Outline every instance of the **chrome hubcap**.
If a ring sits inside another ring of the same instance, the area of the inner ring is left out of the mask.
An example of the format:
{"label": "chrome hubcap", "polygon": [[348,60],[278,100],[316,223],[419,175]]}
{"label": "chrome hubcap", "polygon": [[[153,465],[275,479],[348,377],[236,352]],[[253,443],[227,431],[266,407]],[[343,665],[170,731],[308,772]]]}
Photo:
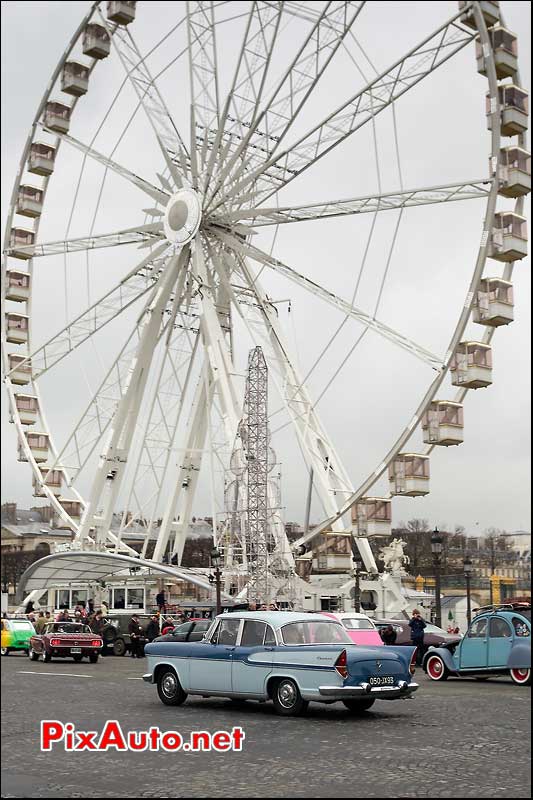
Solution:
{"label": "chrome hubcap", "polygon": [[278,699],[281,705],[286,708],[289,708],[293,706],[296,700],[296,690],[293,684],[287,683],[281,683],[278,689]]}
{"label": "chrome hubcap", "polygon": [[162,684],[162,691],[168,698],[172,698],[175,694],[177,689],[177,682],[175,677],[172,673],[167,673],[163,679]]}

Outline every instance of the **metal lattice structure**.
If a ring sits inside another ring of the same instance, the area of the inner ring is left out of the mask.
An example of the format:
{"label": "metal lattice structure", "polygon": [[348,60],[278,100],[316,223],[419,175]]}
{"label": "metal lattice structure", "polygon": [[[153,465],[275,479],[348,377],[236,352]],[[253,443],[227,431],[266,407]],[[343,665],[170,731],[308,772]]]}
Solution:
{"label": "metal lattice structure", "polygon": [[[501,136],[512,137],[513,148],[527,154],[524,114],[505,94],[509,86],[523,100],[518,67],[506,66],[512,85],[503,83],[491,26],[504,21],[497,3],[462,2],[451,17],[370,78],[356,63],[362,54],[356,36],[359,20],[379,4],[342,1],[304,3],[255,1],[248,3],[186,2],[186,14],[144,54],[135,34],[151,4],[127,2],[93,3],[61,56],[35,114],[16,176],[4,237],[2,299],[2,358],[4,378],[21,458],[31,466],[37,495],[48,499],[59,519],[74,530],[77,548],[131,552],[124,539],[134,523],[145,532],[144,556],[151,536],[157,538],[153,558],[160,563],[168,549],[180,561],[201,475],[209,474],[214,535],[218,538],[215,472],[224,470],[241,425],[243,389],[235,338],[246,335],[265,355],[252,366],[247,393],[247,447],[256,457],[250,498],[249,550],[259,565],[256,579],[266,593],[267,555],[265,476],[267,441],[265,374],[267,367],[304,460],[306,476],[311,471],[323,521],[297,544],[301,547],[323,530],[344,531],[348,513],[391,468],[422,423],[464,348],[469,365],[464,334],[473,318],[485,326],[478,346],[488,348],[498,323],[488,321],[481,295],[488,257],[503,264],[500,282],[509,284],[515,261],[522,257],[519,233],[509,248],[498,202],[513,202],[512,215],[521,220],[528,181],[513,181],[504,159]],[[478,67],[489,83],[490,170],[486,177],[387,191],[380,186],[374,195],[287,204],[285,187],[295,193],[302,175],[355,139],[357,131],[375,129],[375,122],[396,106],[478,40]],[[321,418],[307,378],[297,365],[275,301],[264,284],[270,274],[286,279],[313,300],[319,300],[380,339],[393,351],[412,355],[428,369],[427,387],[405,426],[360,485],[356,486]],[[440,208],[468,200],[484,203],[482,234],[466,295],[444,352],[437,353],[378,318],[381,297],[402,215],[429,205]],[[262,233],[283,228],[305,235],[306,225],[351,222],[360,214],[380,215],[399,213],[377,303],[367,311],[320,282],[274,256]],[[75,351],[81,355],[123,319],[128,329],[117,354],[106,361],[80,415],[59,443],[48,423],[41,387],[49,374],[60,375]],[[70,266],[81,253],[87,259],[86,307],[34,342],[33,317],[40,298],[33,288],[41,260],[58,259],[64,266],[65,296]],[[41,241],[41,216],[64,152],[83,161],[64,238]],[[76,130],[78,108],[109,53],[125,77],[92,141],[83,141],[83,126]],[[122,164],[116,151],[138,110],[147,119],[161,166],[155,181]],[[114,227],[107,217],[105,233],[93,232],[107,174],[135,194],[144,219],[140,224]],[[341,54],[364,76],[360,87],[325,115],[316,102]],[[174,63],[187,69],[190,106],[185,130],[181,134],[157,81]],[[104,169],[93,222],[83,235],[69,235],[85,168]],[[110,154],[103,154],[94,142],[126,85],[137,102]],[[127,252],[131,260],[118,281],[95,300],[90,290],[91,258]],[[173,32],[185,33],[184,47],[156,75],[148,63]],[[271,525],[274,549],[291,569],[295,565],[280,519]],[[229,25],[242,25],[239,50],[220,46]],[[357,542],[368,572],[378,571],[366,537],[360,534]],[[85,60],[76,82],[67,82],[68,65],[82,56]],[[460,405],[471,387],[464,377],[452,401]],[[39,187],[26,186],[30,176],[39,176]],[[228,70],[220,70],[221,58],[233,60]],[[142,259],[130,253],[133,245],[142,249]],[[29,215],[31,231],[19,226]],[[183,4],[167,4],[177,13]]]}

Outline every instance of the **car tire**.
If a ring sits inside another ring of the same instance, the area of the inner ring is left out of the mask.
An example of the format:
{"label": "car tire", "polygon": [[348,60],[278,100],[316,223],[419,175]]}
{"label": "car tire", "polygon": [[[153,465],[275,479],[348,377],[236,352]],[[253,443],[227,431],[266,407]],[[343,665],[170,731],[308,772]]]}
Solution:
{"label": "car tire", "polygon": [[127,651],[127,647],[125,641],[121,638],[117,638],[113,644],[113,654],[116,656],[125,656]]}
{"label": "car tire", "polygon": [[427,659],[426,666],[426,672],[429,678],[434,681],[443,681],[447,679],[449,675],[449,672],[441,657],[437,655],[432,655]]}
{"label": "car tire", "polygon": [[2,656],[8,656],[10,651],[9,648],[5,647],[6,648],[2,647],[0,650]]}
{"label": "car tire", "polygon": [[176,672],[171,668],[165,668],[159,672],[157,679],[157,689],[159,697],[162,703],[166,705],[173,706],[181,705],[187,699],[187,694],[183,691]]}
{"label": "car tire", "polygon": [[78,663],[82,661],[83,657],[83,655],[77,654],[78,655],[74,655],[73,658],[74,662]]}
{"label": "car tire", "polygon": [[50,654],[45,652],[43,652],[42,655],[42,659],[44,663],[48,663],[51,662],[52,658]]}
{"label": "car tire", "polygon": [[88,657],[89,657],[90,664],[91,663],[97,663],[98,661],[99,654],[97,653],[90,653]]}
{"label": "car tire", "polygon": [[345,706],[350,712],[355,713],[360,713],[364,712],[368,710],[372,707],[375,702],[376,698],[367,698],[363,699],[347,699],[342,701]]}
{"label": "car tire", "polygon": [[510,676],[513,682],[517,685],[527,686],[531,685],[531,669],[528,668],[520,669],[515,668],[510,670]]}
{"label": "car tire", "polygon": [[113,625],[109,624],[103,628],[101,635],[104,643],[104,645],[111,645],[116,641],[118,634],[116,629]]}
{"label": "car tire", "polygon": [[306,712],[308,701],[303,700],[296,682],[292,679],[288,678],[283,678],[275,684],[273,692],[273,703],[277,714],[284,716],[297,716]]}
{"label": "car tire", "polygon": [[33,650],[34,649],[30,647],[28,653],[30,660],[35,661],[37,661],[39,658],[39,654]]}

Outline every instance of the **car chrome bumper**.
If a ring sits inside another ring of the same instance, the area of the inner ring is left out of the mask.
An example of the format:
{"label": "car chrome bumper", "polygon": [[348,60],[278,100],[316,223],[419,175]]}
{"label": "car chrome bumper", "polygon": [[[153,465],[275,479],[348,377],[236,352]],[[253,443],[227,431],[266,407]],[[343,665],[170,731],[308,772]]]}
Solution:
{"label": "car chrome bumper", "polygon": [[143,681],[144,681],[151,684],[154,682],[152,673],[147,673],[149,674],[144,674],[142,677]]}
{"label": "car chrome bumper", "polygon": [[319,693],[324,696],[331,697],[335,697],[340,700],[347,698],[362,698],[370,696],[385,700],[410,697],[420,686],[413,682],[400,681],[397,686],[373,686],[368,683],[362,683],[356,686],[337,687],[329,686],[319,686]]}

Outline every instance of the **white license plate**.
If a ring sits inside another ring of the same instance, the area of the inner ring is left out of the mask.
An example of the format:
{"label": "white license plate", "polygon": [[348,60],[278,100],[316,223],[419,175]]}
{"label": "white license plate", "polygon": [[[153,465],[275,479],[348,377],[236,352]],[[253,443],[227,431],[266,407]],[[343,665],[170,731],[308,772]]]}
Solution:
{"label": "white license plate", "polygon": [[375,686],[386,685],[390,685],[394,684],[394,676],[374,676],[369,678],[369,683]]}
{"label": "white license plate", "polygon": [[70,650],[71,654],[81,654],[82,651],[81,648],[71,648]]}

